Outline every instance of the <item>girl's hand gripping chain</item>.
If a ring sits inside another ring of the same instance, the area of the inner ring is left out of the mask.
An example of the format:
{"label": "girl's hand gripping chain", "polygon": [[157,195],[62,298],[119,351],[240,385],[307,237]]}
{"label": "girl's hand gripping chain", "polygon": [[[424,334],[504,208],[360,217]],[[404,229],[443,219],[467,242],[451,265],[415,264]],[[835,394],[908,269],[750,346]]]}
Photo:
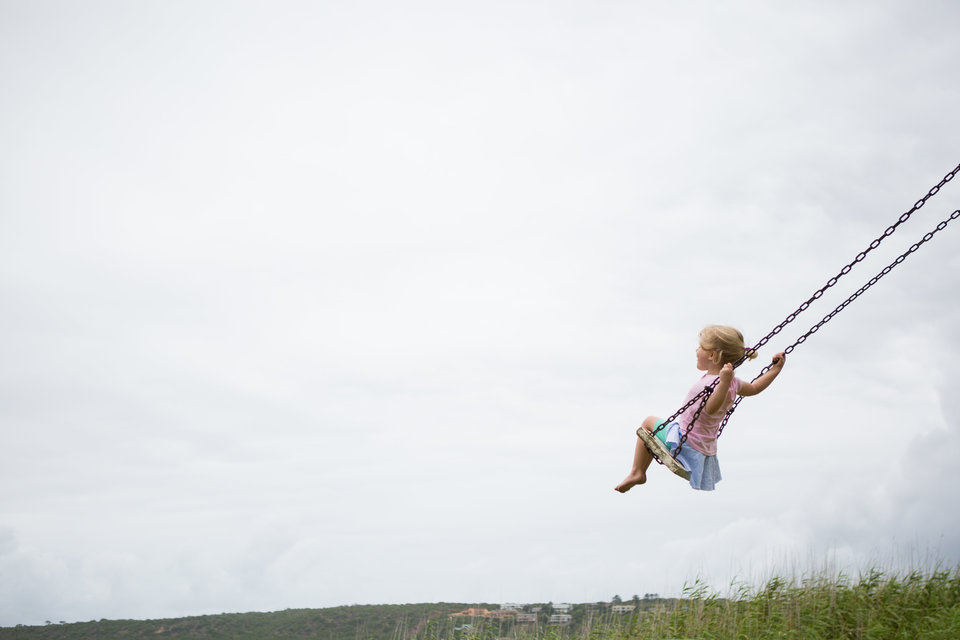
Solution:
{"label": "girl's hand gripping chain", "polygon": [[732,363],[726,363],[721,369],[719,376],[720,383],[729,385],[733,378],[734,369]]}

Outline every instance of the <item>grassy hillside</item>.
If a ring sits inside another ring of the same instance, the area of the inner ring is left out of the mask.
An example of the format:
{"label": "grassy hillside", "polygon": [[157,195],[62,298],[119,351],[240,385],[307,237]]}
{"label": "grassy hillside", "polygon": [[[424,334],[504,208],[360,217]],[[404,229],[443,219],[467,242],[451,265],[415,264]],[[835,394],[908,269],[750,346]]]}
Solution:
{"label": "grassy hillside", "polygon": [[697,581],[686,589],[683,598],[672,600],[640,599],[634,612],[617,614],[607,605],[583,604],[574,606],[570,625],[549,625],[550,605],[544,605],[535,624],[521,624],[508,620],[449,616],[470,607],[497,609],[493,605],[453,603],[340,607],[261,613],[227,614],[152,621],[108,621],[0,629],[0,639],[91,639],[104,640],[141,638],[261,640],[271,639],[370,640],[644,640],[649,638],[847,640],[955,640],[960,637],[960,569],[890,576],[876,570],[852,579],[846,576],[818,576],[790,579],[774,578],[757,588],[734,584],[732,594],[718,595]]}
{"label": "grassy hillside", "polygon": [[158,620],[103,620],[92,622],[9,628],[0,628],[0,639],[37,640],[45,639],[68,640],[103,640],[145,638],[176,640],[223,640],[298,639],[307,638],[323,640],[400,640],[413,636],[430,621],[447,621],[450,614],[478,604],[437,603],[401,605],[359,605],[320,609],[302,609],[265,613],[245,613],[210,615]]}

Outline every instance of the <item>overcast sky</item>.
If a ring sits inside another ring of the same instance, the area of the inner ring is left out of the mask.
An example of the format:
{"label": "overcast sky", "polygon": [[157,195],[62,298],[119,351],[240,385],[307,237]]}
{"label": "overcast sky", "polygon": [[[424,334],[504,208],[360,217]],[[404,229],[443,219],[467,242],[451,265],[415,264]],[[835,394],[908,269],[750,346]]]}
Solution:
{"label": "overcast sky", "polygon": [[[500,2],[0,1],[0,625],[425,601],[587,602],[653,592],[672,594],[699,577],[723,591],[731,582],[825,570],[926,568],[960,563],[960,522],[953,485],[960,470],[960,397],[954,392],[960,323],[960,228],[949,227],[793,353],[773,388],[744,402],[718,445],[724,480],[713,493],[698,493],[660,467],[626,496],[612,490],[629,469],[636,429],[645,415],[670,415],[695,379],[696,334],[707,323],[733,324],[755,343],[960,162],[960,6],[952,2]],[[825,297],[737,373],[746,378],[960,204],[960,180],[954,180]]]}

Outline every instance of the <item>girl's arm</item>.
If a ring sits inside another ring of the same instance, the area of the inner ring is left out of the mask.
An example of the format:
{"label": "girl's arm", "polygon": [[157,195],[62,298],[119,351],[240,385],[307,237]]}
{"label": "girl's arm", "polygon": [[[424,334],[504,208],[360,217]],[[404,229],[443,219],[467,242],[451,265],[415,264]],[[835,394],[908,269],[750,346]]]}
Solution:
{"label": "girl's arm", "polygon": [[730,385],[733,378],[733,364],[727,363],[722,368],[719,374],[717,385],[707,401],[704,410],[707,414],[716,414],[722,407],[724,400],[728,394]]}
{"label": "girl's arm", "polygon": [[779,374],[785,363],[786,357],[784,352],[776,354],[773,358],[771,368],[752,382],[742,382],[738,390],[738,394],[742,396],[752,396],[758,394],[768,387]]}

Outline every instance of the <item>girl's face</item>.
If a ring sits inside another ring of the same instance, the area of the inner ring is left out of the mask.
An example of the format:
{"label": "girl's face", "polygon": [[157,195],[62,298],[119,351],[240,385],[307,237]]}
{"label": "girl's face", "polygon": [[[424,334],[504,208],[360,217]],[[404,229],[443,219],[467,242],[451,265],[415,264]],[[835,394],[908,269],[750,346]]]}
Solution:
{"label": "girl's face", "polygon": [[697,363],[697,369],[703,371],[707,371],[711,368],[716,366],[715,359],[716,355],[716,351],[704,349],[703,345],[699,345],[696,351]]}

